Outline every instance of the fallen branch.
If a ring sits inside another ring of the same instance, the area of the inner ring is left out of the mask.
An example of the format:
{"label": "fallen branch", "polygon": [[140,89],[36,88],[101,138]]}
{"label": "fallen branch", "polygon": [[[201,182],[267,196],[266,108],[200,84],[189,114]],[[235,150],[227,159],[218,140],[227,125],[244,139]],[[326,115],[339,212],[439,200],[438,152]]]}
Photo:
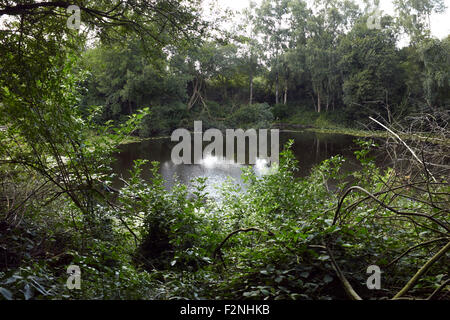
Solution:
{"label": "fallen branch", "polygon": [[324,246],[326,249],[330,258],[333,267],[335,271],[343,286],[345,291],[351,300],[362,300],[362,298],[358,295],[349,282],[339,267],[331,251],[328,246]]}
{"label": "fallen branch", "polygon": [[424,273],[438,260],[448,251],[450,250],[450,242],[449,242],[430,259],[426,262],[411,279],[394,297],[393,300],[399,299],[401,297],[414,286]]}
{"label": "fallen branch", "polygon": [[450,284],[450,279],[448,279],[438,287],[427,299],[427,300],[431,300],[438,294],[447,286]]}
{"label": "fallen branch", "polygon": [[404,252],[387,265],[386,268],[388,268],[394,264],[403,257],[410,252],[417,248],[431,244],[435,242],[446,240],[448,241],[450,239],[447,237],[443,237],[441,238],[433,239],[416,245],[411,247]]}
{"label": "fallen branch", "polygon": [[394,132],[386,126],[382,124],[382,123],[371,117],[368,118],[381,126],[385,129],[395,137],[408,149],[415,159],[425,167],[426,172],[431,176],[435,183],[437,181],[431,173],[429,172],[424,163],[407,144],[401,139],[399,135]]}
{"label": "fallen branch", "polygon": [[353,186],[347,190],[341,199],[338,205],[333,222],[334,226],[337,221],[339,214],[340,210],[345,199],[353,190],[358,190],[366,194],[375,201],[379,204],[386,209],[399,215],[410,216],[422,217],[427,219],[435,223],[443,228],[448,232],[450,232],[450,227],[446,223],[439,220],[431,216],[422,213],[410,212],[403,212],[395,209],[387,205],[371,193],[363,188],[358,186]]}

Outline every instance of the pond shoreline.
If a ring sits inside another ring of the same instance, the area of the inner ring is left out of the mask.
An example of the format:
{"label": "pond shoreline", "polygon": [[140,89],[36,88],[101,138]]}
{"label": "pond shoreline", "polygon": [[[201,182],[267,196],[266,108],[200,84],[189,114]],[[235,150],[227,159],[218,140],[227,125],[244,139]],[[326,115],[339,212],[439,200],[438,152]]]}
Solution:
{"label": "pond shoreline", "polygon": [[[322,134],[337,134],[365,138],[387,138],[392,136],[388,131],[375,131],[363,130],[341,127],[316,127],[312,125],[295,124],[280,122],[276,122],[271,125],[271,129],[278,129],[282,132],[291,132],[295,133],[304,132],[312,132]],[[442,139],[435,137],[430,137],[424,136],[428,133],[418,132],[419,133],[405,134],[399,134],[400,137],[405,140],[426,141],[440,145],[450,145],[450,139]],[[133,143],[137,143],[149,140],[170,139],[170,135],[163,135],[159,136],[154,136],[142,138],[137,136],[131,136],[123,142],[120,145],[125,145]]]}

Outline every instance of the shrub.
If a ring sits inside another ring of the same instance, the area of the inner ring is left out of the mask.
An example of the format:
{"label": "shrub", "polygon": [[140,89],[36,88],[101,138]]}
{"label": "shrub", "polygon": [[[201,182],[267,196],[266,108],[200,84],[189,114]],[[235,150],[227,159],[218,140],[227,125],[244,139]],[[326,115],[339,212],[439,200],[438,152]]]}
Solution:
{"label": "shrub", "polygon": [[270,106],[266,103],[260,104],[247,105],[240,108],[230,116],[227,120],[227,124],[231,127],[253,128],[257,129],[262,128],[269,128],[273,119],[273,115],[270,110]]}
{"label": "shrub", "polygon": [[280,120],[285,119],[294,114],[294,110],[292,106],[293,105],[285,104],[275,104],[271,109],[272,112],[275,119],[279,119]]}
{"label": "shrub", "polygon": [[188,116],[188,112],[185,105],[181,102],[168,105],[154,106],[150,108],[151,114],[145,117],[142,123],[138,134],[142,137],[148,137],[156,135],[165,135],[169,134],[180,126],[181,121]]}

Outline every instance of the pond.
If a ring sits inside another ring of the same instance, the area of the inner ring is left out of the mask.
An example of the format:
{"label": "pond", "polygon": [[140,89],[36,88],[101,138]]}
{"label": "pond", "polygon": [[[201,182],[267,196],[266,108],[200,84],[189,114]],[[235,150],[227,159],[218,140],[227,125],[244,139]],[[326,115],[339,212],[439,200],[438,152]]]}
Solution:
{"label": "pond", "polygon": [[[177,143],[171,142],[169,138],[160,138],[134,143],[121,146],[120,152],[115,155],[117,160],[113,166],[114,172],[120,177],[126,179],[130,176],[129,172],[135,159],[146,159],[152,161],[158,161],[160,165],[160,173],[165,180],[167,189],[172,187],[177,180],[191,187],[191,180],[200,177],[207,178],[207,192],[214,197],[217,193],[216,187],[224,182],[230,177],[234,183],[242,184],[241,175],[243,165],[229,163],[213,158],[209,158],[201,164],[182,165],[175,165],[171,159],[171,150]],[[292,151],[299,162],[299,170],[297,175],[302,176],[308,175],[312,167],[333,156],[340,155],[347,158],[342,170],[347,171],[359,168],[359,163],[354,156],[354,152],[359,147],[353,142],[356,138],[348,135],[334,134],[322,134],[311,132],[293,132],[281,131],[280,136],[280,149],[290,139],[294,140]],[[151,174],[149,168],[150,164],[145,167],[143,174],[143,179],[151,179]],[[257,164],[253,166],[256,173],[260,174],[264,169]],[[115,187],[121,187],[121,181],[116,178]]]}

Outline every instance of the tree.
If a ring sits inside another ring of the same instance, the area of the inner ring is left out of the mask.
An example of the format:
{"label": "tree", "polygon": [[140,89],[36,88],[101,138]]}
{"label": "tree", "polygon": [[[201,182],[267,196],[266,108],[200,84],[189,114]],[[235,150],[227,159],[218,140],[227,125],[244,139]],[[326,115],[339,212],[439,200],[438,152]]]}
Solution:
{"label": "tree", "polygon": [[[88,120],[82,118],[79,106],[80,82],[84,81],[84,73],[75,71],[75,63],[85,45],[86,31],[80,34],[66,28],[66,23],[69,16],[65,9],[71,4],[76,4],[81,8],[83,26],[104,41],[123,39],[137,33],[144,44],[161,48],[167,45],[196,35],[202,31],[202,23],[196,15],[195,5],[194,0],[181,3],[174,1],[132,1],[113,3],[106,1],[64,1],[44,2],[0,1],[0,17],[8,16],[2,22],[0,33],[0,124],[7,128],[2,137],[0,163],[6,165],[18,165],[39,174],[47,183],[51,183],[57,190],[55,196],[67,195],[83,213],[90,216],[94,207],[94,199],[100,196],[98,189],[98,177],[105,173],[108,155],[124,137],[136,128],[137,122],[144,115],[131,116],[123,126],[115,129],[109,124],[97,127]],[[90,130],[100,133],[102,143],[89,140]]]}
{"label": "tree", "polygon": [[119,44],[105,45],[98,44],[97,47],[89,49],[83,56],[83,68],[89,70],[89,76],[86,82],[86,91],[83,97],[82,105],[85,109],[92,105],[102,105],[102,120],[119,120],[126,115],[131,115],[141,108],[148,106],[158,106],[181,102],[185,102],[187,94],[186,88],[189,78],[174,67],[169,58],[169,53],[158,49],[144,50],[137,39],[130,39]]}
{"label": "tree", "polygon": [[156,2],[147,0],[141,1],[92,1],[88,0],[66,1],[50,1],[27,3],[20,1],[11,1],[1,0],[0,5],[0,16],[5,15],[14,20],[21,19],[37,21],[58,21],[65,22],[59,26],[62,31],[69,14],[65,10],[72,5],[76,5],[81,11],[83,26],[95,32],[102,39],[109,39],[119,36],[118,30],[130,34],[138,34],[151,38],[156,42],[163,45],[172,39],[184,40],[204,32],[206,26],[197,16],[199,0],[189,0],[182,3],[171,0],[158,1]]}
{"label": "tree", "polygon": [[369,115],[380,115],[385,114],[387,119],[391,116],[389,106],[397,104],[401,101],[404,91],[404,87],[402,83],[403,77],[399,64],[399,56],[394,36],[390,30],[386,29],[382,31],[368,29],[366,23],[362,23],[355,26],[352,31],[343,38],[339,46],[340,62],[340,67],[343,73],[343,90],[344,94],[343,98],[349,118],[354,120],[358,119],[365,118]]}
{"label": "tree", "polygon": [[187,75],[189,75],[190,88],[189,93],[190,98],[187,104],[187,110],[191,110],[197,103],[201,103],[204,109],[208,112],[208,107],[206,103],[207,87],[207,82],[215,80],[219,82],[223,89],[223,98],[226,99],[227,95],[227,88],[228,82],[234,72],[235,65],[236,47],[232,44],[221,44],[211,41],[205,41],[200,44],[193,45],[178,51],[172,59],[172,65],[181,70]]}
{"label": "tree", "polygon": [[242,38],[243,48],[243,62],[242,66],[248,75],[249,79],[249,105],[253,105],[254,97],[253,93],[254,89],[254,79],[258,71],[259,67],[258,57],[261,55],[261,47],[256,39],[256,35],[254,23],[255,15],[255,3],[251,3],[249,8],[244,10],[244,20],[243,29],[247,31],[248,35]]}
{"label": "tree", "polygon": [[263,58],[265,63],[270,69],[270,74],[275,84],[275,103],[279,104],[279,99],[281,64],[281,55],[288,45],[291,32],[289,14],[289,0],[275,0],[277,1],[264,0],[259,8],[256,9],[257,18],[256,19],[256,28],[257,34],[262,36],[264,46],[267,50]]}
{"label": "tree", "polygon": [[306,43],[306,62],[311,77],[312,87],[317,98],[316,111],[321,113],[323,102],[325,105],[325,109],[328,111],[330,105],[335,103],[339,96],[340,79],[337,65],[339,58],[337,55],[337,48],[339,39],[350,26],[357,15],[357,7],[354,3],[347,1],[344,6],[337,1],[331,0],[326,0],[322,1],[316,1],[316,5],[320,8],[316,15],[309,16],[307,28],[309,36]]}
{"label": "tree", "polygon": [[435,109],[440,106],[449,105],[450,73],[450,37],[447,37],[445,40],[441,41],[437,39],[430,39],[422,43],[419,48],[420,58],[424,65],[423,79],[424,97],[428,108]]}
{"label": "tree", "polygon": [[412,44],[416,44],[420,42],[424,39],[430,37],[430,18],[432,13],[441,13],[445,11],[446,6],[443,0],[395,0],[394,2],[395,8],[398,13],[398,25],[410,38]]}

